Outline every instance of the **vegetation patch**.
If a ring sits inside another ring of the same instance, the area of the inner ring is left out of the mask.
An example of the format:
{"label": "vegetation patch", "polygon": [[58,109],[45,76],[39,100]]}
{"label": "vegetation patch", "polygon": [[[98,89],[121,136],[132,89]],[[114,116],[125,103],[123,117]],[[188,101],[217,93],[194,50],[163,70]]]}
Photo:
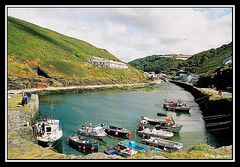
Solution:
{"label": "vegetation patch", "polygon": [[[116,61],[121,61],[104,49],[98,48],[84,41],[65,36],[56,32],[38,26],[12,17],[8,17],[8,80],[10,89],[18,89],[36,87],[36,83],[42,82],[48,86],[56,86],[49,81],[49,78],[53,79],[58,85],[69,86],[74,85],[103,84],[143,82],[145,79],[142,73],[134,68],[129,66],[129,69],[114,69],[95,66],[95,65],[88,63],[87,59],[93,56],[99,57]],[[38,69],[40,69],[43,73],[39,73]],[[25,81],[27,77],[28,81]]]}

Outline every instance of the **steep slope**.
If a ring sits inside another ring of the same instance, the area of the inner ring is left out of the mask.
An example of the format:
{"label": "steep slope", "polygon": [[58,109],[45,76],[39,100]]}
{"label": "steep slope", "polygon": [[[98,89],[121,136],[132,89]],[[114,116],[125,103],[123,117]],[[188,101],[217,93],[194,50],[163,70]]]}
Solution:
{"label": "steep slope", "polygon": [[198,53],[192,56],[184,62],[179,65],[179,68],[183,68],[187,71],[192,72],[190,73],[204,74],[204,73],[208,74],[212,73],[219,67],[223,65],[223,61],[225,57],[226,58],[232,55],[232,41],[231,43],[223,45],[221,47],[214,49],[212,49]]}
{"label": "steep slope", "polygon": [[180,62],[183,62],[183,60],[172,58],[177,56],[173,55],[167,55],[165,58],[165,55],[151,55],[153,56],[148,56],[144,58],[137,59],[130,62],[128,63],[131,65],[140,70],[148,72],[150,71],[154,71],[156,73],[162,72],[166,72],[170,70],[172,68],[176,68]]}
{"label": "steep slope", "polygon": [[[154,71],[157,73],[162,71],[163,72],[168,72],[172,69],[183,69],[190,73],[194,73],[204,75],[208,75],[214,73],[217,69],[223,65],[223,60],[228,57],[232,55],[232,41],[231,43],[223,45],[221,47],[214,49],[212,49],[195,54],[191,56],[186,60],[184,61],[179,59],[175,59],[181,55],[158,55],[148,56],[144,58],[137,59],[130,62],[128,63],[130,64],[136,68],[140,70],[149,72],[150,71]],[[188,55],[182,55],[185,59]]]}
{"label": "steep slope", "polygon": [[46,86],[57,86],[80,85],[96,84],[119,83],[140,82],[144,80],[142,73],[130,66],[127,70],[104,68],[95,66],[87,62],[87,58],[95,56],[118,61],[120,60],[104,49],[97,48],[86,42],[77,39],[71,38],[45,28],[43,28],[25,21],[11,17],[8,17],[8,85],[9,89],[18,89],[34,87],[41,85]]}

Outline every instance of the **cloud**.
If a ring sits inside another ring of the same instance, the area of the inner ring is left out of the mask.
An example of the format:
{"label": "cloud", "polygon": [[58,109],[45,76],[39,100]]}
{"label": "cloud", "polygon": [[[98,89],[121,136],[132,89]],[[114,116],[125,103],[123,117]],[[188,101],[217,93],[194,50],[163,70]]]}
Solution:
{"label": "cloud", "polygon": [[202,9],[182,8],[24,8],[9,8],[7,13],[11,16],[16,17],[53,30],[66,35],[86,41],[98,47],[106,49],[120,59],[127,62],[134,59],[147,56],[154,54],[187,54],[191,55],[211,48],[215,48],[232,41],[232,12],[230,8],[206,8]]}

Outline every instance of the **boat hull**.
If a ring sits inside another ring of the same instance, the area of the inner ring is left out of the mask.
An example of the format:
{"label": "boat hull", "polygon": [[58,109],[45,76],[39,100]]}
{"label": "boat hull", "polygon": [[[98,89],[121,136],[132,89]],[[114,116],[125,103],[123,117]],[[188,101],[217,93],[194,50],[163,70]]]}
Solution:
{"label": "boat hull", "polygon": [[153,140],[149,139],[143,139],[142,142],[143,143],[148,145],[157,147],[162,149],[164,148],[172,150],[177,150],[182,148],[183,146],[183,144],[181,143],[170,141],[171,140],[157,139],[155,140],[157,142],[153,142],[155,141]]}
{"label": "boat hull", "polygon": [[156,114],[159,116],[167,116],[167,114],[159,112]]}
{"label": "boat hull", "polygon": [[97,143],[80,143],[70,138],[68,140],[69,147],[70,146],[76,149],[77,150],[81,150],[79,149],[84,147],[82,146],[85,146],[85,150],[92,150],[90,149],[94,148],[94,150],[98,150],[99,144]]}
{"label": "boat hull", "polygon": [[[141,152],[147,152],[152,148],[149,148],[151,147],[140,143],[135,143],[134,141],[124,140],[125,141],[121,141],[118,143],[118,147],[119,145],[121,150],[122,149],[130,148],[136,151]],[[156,149],[156,148],[150,151],[152,151],[152,153],[162,152],[161,151],[161,149]]]}
{"label": "boat hull", "polygon": [[58,139],[53,141],[45,141],[37,140],[38,145],[42,146],[43,147],[53,147],[57,145],[61,142],[61,138]]}
{"label": "boat hull", "polygon": [[154,127],[158,130],[160,130],[160,129],[175,133],[177,133],[181,130],[182,126],[183,125],[179,125],[175,126],[174,125],[169,127],[165,126],[157,125]]}
{"label": "boat hull", "polygon": [[188,111],[192,108],[188,107],[183,107],[185,108],[181,107],[176,107],[175,110],[177,112],[190,112]]}
{"label": "boat hull", "polygon": [[129,138],[127,136],[128,132],[121,132],[109,129],[105,129],[105,132],[109,135],[116,137],[125,138]]}
{"label": "boat hull", "polygon": [[146,136],[159,137],[165,139],[166,139],[170,138],[174,136],[175,135],[171,132],[164,131],[159,133],[158,131],[158,133],[156,132],[147,131],[143,130],[144,131],[138,131],[138,133],[140,136],[144,136],[142,135]]}

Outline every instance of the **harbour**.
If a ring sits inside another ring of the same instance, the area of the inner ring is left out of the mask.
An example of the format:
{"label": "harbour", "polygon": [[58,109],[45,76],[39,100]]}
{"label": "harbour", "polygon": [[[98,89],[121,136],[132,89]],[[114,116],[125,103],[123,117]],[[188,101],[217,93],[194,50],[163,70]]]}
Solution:
{"label": "harbour", "polygon": [[[211,145],[215,147],[220,145],[214,137],[206,131],[201,109],[198,104],[194,101],[194,97],[182,88],[173,84],[163,84],[159,85],[155,85],[150,88],[143,88],[135,90],[108,90],[92,92],[87,92],[75,94],[70,94],[48,95],[40,96],[40,117],[49,116],[49,105],[53,103],[54,107],[53,118],[61,120],[63,127],[62,149],[64,154],[84,154],[68,146],[67,139],[70,135],[74,134],[78,128],[82,127],[83,124],[91,122],[93,125],[105,123],[127,128],[131,131],[131,140],[138,142],[142,140],[136,133],[136,128],[137,128],[142,115],[158,118],[157,112],[161,111],[167,114],[168,117],[172,117],[176,123],[184,125],[183,126],[180,132],[175,134],[170,140],[183,143],[183,149],[187,149],[196,144],[202,144],[211,143]],[[167,111],[163,108],[163,98],[172,99],[180,99],[184,101],[190,101],[192,107],[189,113],[186,113]],[[106,146],[113,146],[118,144],[119,140],[111,138],[104,139],[105,144],[100,146],[99,152],[103,152]]]}

